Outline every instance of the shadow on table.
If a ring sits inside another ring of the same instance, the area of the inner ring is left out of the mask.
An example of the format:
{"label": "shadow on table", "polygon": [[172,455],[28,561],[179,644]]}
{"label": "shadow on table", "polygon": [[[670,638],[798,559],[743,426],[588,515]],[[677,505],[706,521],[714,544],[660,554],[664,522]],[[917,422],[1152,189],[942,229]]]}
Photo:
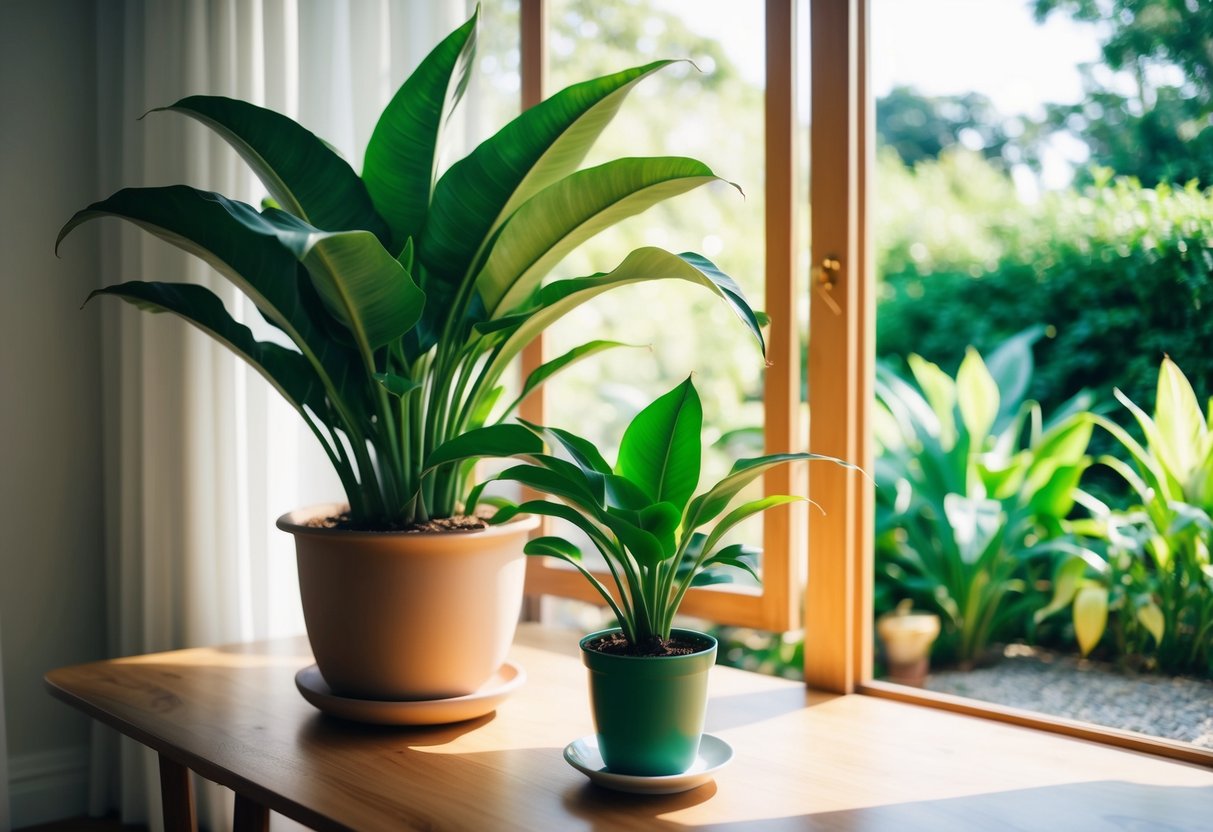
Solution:
{"label": "shadow on table", "polygon": [[[563,808],[596,829],[643,828],[647,830],[713,830],[719,832],[777,832],[781,830],[822,830],[826,832],[935,832],[946,830],[993,830],[997,832],[1029,832],[1033,830],[1065,830],[1069,832],[1213,832],[1213,787],[1156,786],[1118,781],[1098,781],[933,800],[899,803],[856,809],[764,818],[762,795],[720,803],[719,820],[697,823],[695,819],[663,819],[666,815],[709,801],[719,793],[713,782],[681,795],[651,796],[620,794],[586,784],[565,791]],[[711,806],[697,814],[713,814]]]}
{"label": "shadow on table", "polygon": [[325,747],[353,743],[379,742],[412,747],[437,746],[448,744],[463,735],[491,723],[496,717],[496,710],[480,717],[462,722],[429,726],[397,726],[359,723],[320,713],[316,713],[301,724],[298,735],[301,742]]}
{"label": "shadow on table", "polygon": [[707,732],[714,733],[742,726],[750,725],[788,713],[805,709],[808,695],[803,687],[790,687],[781,689],[757,691],[713,697],[709,700],[705,726]]}

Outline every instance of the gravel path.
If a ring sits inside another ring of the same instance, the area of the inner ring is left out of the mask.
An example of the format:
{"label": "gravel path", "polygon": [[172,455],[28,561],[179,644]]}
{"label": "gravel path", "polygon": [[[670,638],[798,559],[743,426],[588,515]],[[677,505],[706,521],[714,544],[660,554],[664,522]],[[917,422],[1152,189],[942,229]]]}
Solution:
{"label": "gravel path", "polygon": [[1156,736],[1187,741],[1199,747],[1213,748],[1213,681],[1122,673],[1102,664],[1016,645],[1008,647],[1004,659],[994,666],[966,672],[951,670],[931,673],[926,685],[928,689]]}

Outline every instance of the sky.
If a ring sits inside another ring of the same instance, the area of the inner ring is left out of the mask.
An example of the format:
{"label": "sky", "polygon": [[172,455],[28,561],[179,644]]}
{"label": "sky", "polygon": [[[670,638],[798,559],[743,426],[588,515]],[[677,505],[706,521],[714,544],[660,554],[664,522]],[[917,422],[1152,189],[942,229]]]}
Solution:
{"label": "sky", "polygon": [[[1043,101],[1074,102],[1081,97],[1082,86],[1077,64],[1099,60],[1097,30],[1089,24],[1076,23],[1064,14],[1054,14],[1042,24],[1035,23],[1027,0],[871,0],[873,92],[880,97],[897,84],[911,85],[928,94],[943,95],[977,90],[989,96],[1004,114],[1039,114]],[[760,2],[729,0],[660,0],[660,5],[679,14],[694,29],[719,41],[736,61],[743,74],[756,83],[762,82],[764,32]]]}
{"label": "sky", "polygon": [[[871,0],[871,66],[873,91],[879,98],[897,85],[908,85],[927,95],[949,95],[977,91],[989,97],[1001,115],[1042,116],[1044,103],[1074,103],[1082,98],[1081,64],[1099,61],[1099,32],[1093,25],[1074,22],[1065,14],[1053,14],[1043,23],[1036,23],[1027,0]],[[721,42],[747,79],[762,84],[764,42],[763,17],[759,0],[658,0],[662,6],[681,15],[692,28]],[[1075,139],[1060,137],[1044,152],[1041,184],[1048,188],[1065,186],[1072,176],[1073,165],[1085,161],[1085,147]],[[807,43],[807,2],[800,2],[801,43]],[[807,109],[807,83],[801,83],[802,109]]]}

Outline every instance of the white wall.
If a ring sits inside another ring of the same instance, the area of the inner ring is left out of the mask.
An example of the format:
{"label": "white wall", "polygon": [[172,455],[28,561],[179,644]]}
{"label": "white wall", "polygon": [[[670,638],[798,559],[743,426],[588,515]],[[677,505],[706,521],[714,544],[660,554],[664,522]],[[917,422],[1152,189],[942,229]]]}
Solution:
{"label": "white wall", "polygon": [[95,45],[95,6],[92,0],[5,0],[0,6],[0,444],[0,635],[14,827],[85,813],[88,719],[48,695],[41,676],[54,667],[102,658],[104,647],[104,591],[100,427],[99,316],[96,308],[78,309],[96,280],[81,252],[97,251],[96,229],[82,228],[72,236],[73,258],[58,261],[52,254],[57,230],[76,210],[97,199]]}

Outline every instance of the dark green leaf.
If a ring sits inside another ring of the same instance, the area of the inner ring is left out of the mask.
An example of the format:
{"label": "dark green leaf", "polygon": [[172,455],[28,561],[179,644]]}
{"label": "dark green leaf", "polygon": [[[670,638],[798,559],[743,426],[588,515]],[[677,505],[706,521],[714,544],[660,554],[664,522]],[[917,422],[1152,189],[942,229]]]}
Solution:
{"label": "dark green leaf", "polygon": [[497,323],[477,325],[478,332],[487,332],[491,329],[508,332],[507,336],[488,373],[490,378],[499,378],[516,355],[539,334],[568,312],[604,292],[617,287],[634,283],[667,279],[684,280],[706,288],[727,302],[762,345],[761,331],[752,310],[741,294],[734,281],[705,259],[693,253],[675,255],[660,248],[646,247],[632,251],[617,268],[608,273],[554,282],[542,288],[536,308],[499,319]]}
{"label": "dark green leaf", "polygon": [[466,88],[476,49],[477,13],[447,37],[419,64],[382,113],[368,143],[364,163],[363,178],[375,206],[391,228],[394,246],[404,246],[406,239],[418,237],[424,225],[429,205],[442,129]]}
{"label": "dark green leaf", "polygon": [[237,150],[258,176],[279,206],[319,229],[330,231],[364,230],[373,233],[384,246],[389,244],[388,226],[376,211],[366,187],[349,165],[322,140],[288,117],[243,101],[217,96],[190,96],[160,110],[178,112],[194,118],[213,129]]}
{"label": "dark green leaf", "polygon": [[520,454],[542,453],[543,447],[542,440],[524,427],[517,425],[492,425],[459,435],[435,448],[426,461],[426,470],[455,461],[478,457],[508,457]]}
{"label": "dark green leaf", "polygon": [[697,528],[718,516],[744,487],[776,466],[799,460],[824,460],[857,470],[856,466],[828,456],[805,453],[777,454],[737,461],[728,475],[706,492],[692,499],[686,511],[687,529]]}
{"label": "dark green leaf", "polygon": [[568,561],[582,561],[582,555],[578,547],[563,538],[551,536],[533,538],[524,545],[524,553],[528,555],[553,556]]}
{"label": "dark green leaf", "polygon": [[232,319],[220,299],[208,289],[196,285],[133,281],[96,290],[89,295],[89,300],[99,295],[110,295],[119,297],[147,311],[175,313],[225,345],[260,373],[299,411],[306,405],[320,413],[324,406],[323,391],[312,368],[300,354],[273,343],[257,341],[247,327]]}
{"label": "dark green leaf", "polygon": [[[61,231],[56,246],[75,227],[91,219],[107,216],[123,218],[212,265],[247,295],[267,320],[284,331],[318,370],[322,368],[345,400],[356,403],[364,395],[357,355],[319,328],[305,305],[305,293],[301,288],[298,261],[278,240],[282,223],[275,223],[272,218],[291,216],[274,210],[262,215],[253,207],[215,193],[200,191],[183,185],[157,188],[128,188],[75,214]],[[293,220],[291,228],[306,228],[301,221]]]}

